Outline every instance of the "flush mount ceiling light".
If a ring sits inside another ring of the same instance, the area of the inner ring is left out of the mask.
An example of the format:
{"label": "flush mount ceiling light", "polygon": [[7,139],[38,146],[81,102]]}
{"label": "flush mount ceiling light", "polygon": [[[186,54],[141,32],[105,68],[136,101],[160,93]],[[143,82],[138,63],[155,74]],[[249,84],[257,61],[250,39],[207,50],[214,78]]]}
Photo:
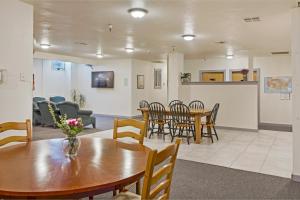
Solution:
{"label": "flush mount ceiling light", "polygon": [[229,59],[233,59],[234,57],[234,55],[226,55],[226,58]]}
{"label": "flush mount ceiling light", "polygon": [[182,35],[183,39],[187,41],[189,41],[193,40],[196,36],[192,34],[186,34]]}
{"label": "flush mount ceiling light", "polygon": [[149,12],[145,9],[141,8],[132,8],[128,10],[128,14],[129,12],[133,18],[142,18]]}
{"label": "flush mount ceiling light", "polygon": [[127,53],[131,53],[135,50],[132,48],[125,48],[125,50]]}
{"label": "flush mount ceiling light", "polygon": [[103,58],[103,54],[102,53],[98,53],[96,54],[97,58]]}
{"label": "flush mount ceiling light", "polygon": [[40,47],[43,49],[47,49],[52,45],[43,43],[39,45],[41,46]]}

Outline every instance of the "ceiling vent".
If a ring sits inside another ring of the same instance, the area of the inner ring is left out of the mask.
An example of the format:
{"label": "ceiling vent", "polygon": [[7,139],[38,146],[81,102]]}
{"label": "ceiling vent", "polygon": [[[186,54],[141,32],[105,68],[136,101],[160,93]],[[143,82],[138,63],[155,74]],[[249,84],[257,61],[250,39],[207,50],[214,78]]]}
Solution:
{"label": "ceiling vent", "polygon": [[289,51],[283,51],[279,52],[271,52],[272,55],[288,55],[289,53]]}
{"label": "ceiling vent", "polygon": [[223,41],[216,41],[217,44],[225,44],[227,42]]}
{"label": "ceiling vent", "polygon": [[244,18],[244,21],[248,23],[251,22],[257,22],[261,21],[260,17],[247,17],[249,18]]}

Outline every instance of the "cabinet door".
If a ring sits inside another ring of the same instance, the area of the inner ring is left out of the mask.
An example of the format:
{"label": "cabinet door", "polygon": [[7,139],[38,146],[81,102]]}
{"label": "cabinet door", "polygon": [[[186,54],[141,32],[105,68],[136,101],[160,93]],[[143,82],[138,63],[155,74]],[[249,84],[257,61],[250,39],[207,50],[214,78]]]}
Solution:
{"label": "cabinet door", "polygon": [[224,77],[224,72],[202,72],[202,81],[207,82],[222,82],[226,79],[224,79],[225,75]]}

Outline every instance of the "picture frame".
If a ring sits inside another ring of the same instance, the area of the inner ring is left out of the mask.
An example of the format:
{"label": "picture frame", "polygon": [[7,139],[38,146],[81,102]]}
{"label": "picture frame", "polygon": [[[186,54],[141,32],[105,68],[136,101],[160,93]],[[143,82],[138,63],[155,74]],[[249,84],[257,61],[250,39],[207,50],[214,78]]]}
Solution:
{"label": "picture frame", "polygon": [[154,69],[154,89],[161,89],[162,87],[162,70],[160,69]]}
{"label": "picture frame", "polygon": [[55,61],[52,61],[52,70],[55,71],[65,71],[65,62],[57,60],[53,60]]}
{"label": "picture frame", "polygon": [[137,89],[144,89],[144,75],[137,75]]}

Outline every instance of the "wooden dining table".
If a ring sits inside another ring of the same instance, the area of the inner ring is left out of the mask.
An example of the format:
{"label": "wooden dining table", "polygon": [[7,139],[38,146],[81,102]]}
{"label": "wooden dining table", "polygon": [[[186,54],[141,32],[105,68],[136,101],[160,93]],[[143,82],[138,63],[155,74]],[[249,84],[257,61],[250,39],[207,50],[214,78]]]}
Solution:
{"label": "wooden dining table", "polygon": [[[202,143],[201,142],[201,127],[202,129],[201,119],[202,117],[206,117],[206,121],[209,121],[210,113],[211,115],[211,110],[203,109],[190,109],[190,113],[191,117],[193,117],[195,121],[195,133],[196,139],[195,143],[198,144]],[[142,112],[144,121],[146,121],[147,127],[149,123],[149,109],[147,108],[138,108],[138,110]],[[169,107],[166,107],[165,110],[165,114],[169,116],[173,115],[172,114]],[[208,131],[211,131],[209,128]],[[145,130],[148,130],[148,126],[147,129]],[[147,134],[146,135],[147,137]]]}
{"label": "wooden dining table", "polygon": [[150,149],[142,145],[134,143],[125,143],[110,139],[106,139],[87,137],[80,137],[81,143],[77,157],[73,159],[66,157],[63,152],[63,139],[55,139],[35,141],[0,148],[0,198],[27,198],[31,199],[52,198],[81,198],[95,195],[114,190],[116,188],[133,183],[142,178],[145,169],[148,153]]}

